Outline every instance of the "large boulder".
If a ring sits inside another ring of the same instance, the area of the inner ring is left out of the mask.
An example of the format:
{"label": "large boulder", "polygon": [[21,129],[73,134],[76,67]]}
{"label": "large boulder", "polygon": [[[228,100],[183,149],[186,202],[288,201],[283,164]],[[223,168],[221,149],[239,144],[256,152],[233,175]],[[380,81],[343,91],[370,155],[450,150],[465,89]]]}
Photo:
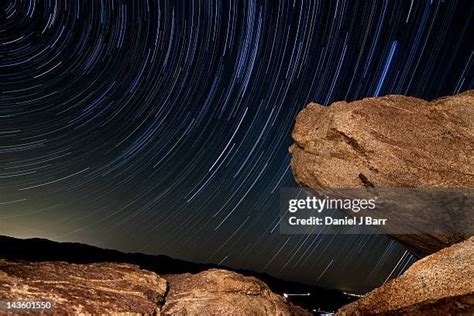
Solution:
{"label": "large boulder", "polygon": [[[154,314],[160,312],[160,306],[164,301],[167,288],[166,281],[155,273],[140,269],[136,266],[127,264],[99,263],[91,264],[71,264],[63,262],[41,262],[37,263],[0,261],[0,301],[4,302],[21,301],[37,301],[50,302],[54,305],[52,310],[55,314],[60,315],[129,313],[134,314]],[[31,312],[31,309],[21,310],[15,312]],[[3,306],[4,311],[9,306]]]}
{"label": "large boulder", "polygon": [[367,294],[356,302],[346,305],[338,311],[337,315],[450,315],[474,315],[474,284],[473,280],[474,272],[474,236],[464,242],[451,246],[418,261],[399,277],[388,282]]}
{"label": "large boulder", "polygon": [[[357,189],[398,188],[427,188],[436,189],[449,188],[470,189],[470,195],[474,186],[474,89],[461,94],[428,102],[417,98],[395,95],[376,98],[369,98],[352,102],[337,102],[327,107],[312,102],[298,114],[293,132],[294,144],[289,148],[292,155],[291,165],[295,179],[298,184],[315,190],[345,188]],[[393,234],[392,236],[403,243],[412,252],[420,256],[425,256],[469,237],[471,233],[464,231],[453,233],[438,233],[419,235]],[[440,214],[444,216],[456,215],[456,219],[463,221],[469,214],[463,214],[462,208],[459,214]]]}
{"label": "large boulder", "polygon": [[245,277],[234,272],[224,270],[212,269],[196,274],[180,274],[166,277],[170,284],[169,292],[163,310],[164,314],[183,315],[311,315],[307,311],[287,303],[284,298],[272,292],[266,284],[259,280],[253,277]]}
{"label": "large boulder", "polygon": [[311,103],[299,113],[292,136],[295,143],[290,149],[293,155],[292,167],[296,181],[308,187],[330,187],[353,188],[369,186],[382,187],[420,187],[459,188],[474,187],[474,166],[473,162],[474,142],[474,89],[461,94],[428,102],[417,98],[395,95],[376,98],[369,98],[352,102],[337,102],[327,107]]}

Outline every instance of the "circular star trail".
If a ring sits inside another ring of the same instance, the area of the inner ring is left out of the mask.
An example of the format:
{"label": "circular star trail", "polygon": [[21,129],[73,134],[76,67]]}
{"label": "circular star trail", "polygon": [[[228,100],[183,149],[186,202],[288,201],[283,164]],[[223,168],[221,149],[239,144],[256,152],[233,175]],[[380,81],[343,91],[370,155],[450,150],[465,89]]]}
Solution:
{"label": "circular star trail", "polygon": [[270,273],[284,278],[345,289],[361,290],[372,287],[401,272],[415,260],[399,245],[382,236],[319,236],[281,235],[278,230],[278,194],[281,187],[294,186],[289,163],[290,134],[296,114],[310,100],[326,105],[334,101],[390,94],[406,94],[428,99],[460,92],[473,87],[472,1],[114,1],[4,0],[0,5],[0,233],[24,237],[37,236],[60,240],[71,240],[126,250],[168,255],[194,261],[211,262]]}

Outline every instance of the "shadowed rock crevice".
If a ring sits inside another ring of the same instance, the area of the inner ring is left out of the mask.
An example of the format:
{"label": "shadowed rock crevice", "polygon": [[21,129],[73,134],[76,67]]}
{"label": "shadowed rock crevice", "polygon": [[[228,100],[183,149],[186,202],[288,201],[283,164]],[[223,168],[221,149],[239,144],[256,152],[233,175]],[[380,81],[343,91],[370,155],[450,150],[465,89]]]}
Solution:
{"label": "shadowed rock crevice", "polygon": [[360,173],[359,176],[359,178],[364,186],[367,187],[372,187],[373,189],[374,185],[372,182],[369,181],[369,180],[364,174]]}
{"label": "shadowed rock crevice", "polygon": [[355,152],[364,157],[366,157],[366,151],[359,143],[355,138],[348,135],[344,132],[336,129],[337,128],[331,128],[328,134],[328,135],[327,139],[333,141],[341,141],[341,140],[348,144]]}

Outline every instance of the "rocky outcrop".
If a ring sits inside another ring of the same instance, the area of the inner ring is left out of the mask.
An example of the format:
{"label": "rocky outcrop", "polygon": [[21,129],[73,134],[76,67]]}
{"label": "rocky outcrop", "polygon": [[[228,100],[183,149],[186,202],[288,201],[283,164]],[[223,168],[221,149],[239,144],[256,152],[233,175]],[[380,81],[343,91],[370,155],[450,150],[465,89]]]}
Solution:
{"label": "rocky outcrop", "polygon": [[[37,263],[0,261],[0,301],[48,301],[53,303],[54,307],[53,311],[58,315],[67,314],[102,314],[121,313],[152,314],[160,311],[160,306],[164,301],[167,288],[166,281],[155,273],[140,269],[135,265],[106,263],[84,264],[70,264],[62,262],[45,262]],[[19,313],[25,310],[18,310]]]}
{"label": "rocky outcrop", "polygon": [[313,187],[330,187],[353,188],[369,186],[382,187],[474,187],[474,166],[472,162],[474,147],[474,90],[458,95],[435,100],[430,102],[410,97],[394,95],[351,102],[337,102],[328,107],[312,103],[299,113],[292,136],[295,143],[290,149],[293,155],[292,167],[296,181],[304,186]]}
{"label": "rocky outcrop", "polygon": [[[253,277],[246,277],[237,273],[223,270],[214,269],[195,274],[170,275],[165,278],[149,271],[141,269],[137,265],[112,263],[75,264],[61,262],[32,262],[0,260],[0,302],[23,301],[48,301],[53,303],[54,309],[45,311],[60,315],[65,314],[75,315],[80,314],[124,314],[131,315],[135,314],[200,315],[211,314],[266,315],[308,315],[306,311],[290,304],[282,297],[272,292],[266,284]],[[32,310],[11,310],[11,312],[28,314]],[[7,306],[0,306],[4,313]]]}
{"label": "rocky outcrop", "polygon": [[164,314],[183,315],[309,315],[311,314],[302,309],[289,304],[280,296],[272,292],[266,284],[253,277],[245,277],[234,272],[223,270],[212,269],[194,275],[190,274],[184,274],[169,276],[166,277],[170,284],[169,292],[163,310]]}
{"label": "rocky outcrop", "polygon": [[[45,239],[34,238],[30,239],[21,239],[0,235],[0,286],[2,282],[2,266],[9,264],[16,264],[15,267],[20,267],[24,264],[38,264],[38,272],[48,263],[61,265],[66,264],[65,269],[76,269],[76,265],[82,269],[90,265],[99,272],[101,268],[95,264],[114,263],[120,263],[120,266],[140,267],[137,273],[141,271],[154,273],[161,278],[168,281],[166,293],[177,293],[173,289],[174,282],[181,274],[190,280],[192,275],[201,276],[200,272],[207,271],[226,272],[222,275],[227,275],[228,271],[234,271],[235,280],[241,278],[246,285],[251,280],[260,280],[258,283],[267,285],[273,293],[310,293],[309,297],[291,296],[282,300],[289,305],[284,310],[299,311],[289,303],[295,304],[307,310],[318,309],[329,311],[334,311],[344,305],[354,301],[354,297],[349,296],[338,290],[331,290],[301,283],[278,279],[267,274],[248,270],[233,270],[229,267],[212,264],[202,264],[180,260],[161,255],[150,255],[138,253],[126,253],[115,250],[100,248],[84,244],[67,242],[57,242]],[[0,315],[2,297],[6,296],[6,284],[4,288],[0,287]],[[164,299],[159,301],[158,305],[162,306],[166,300],[171,299],[168,294]],[[37,276],[38,282],[42,279],[41,275]],[[221,288],[225,291],[225,282]],[[9,274],[14,274],[10,269]]]}
{"label": "rocky outcrop", "polygon": [[[474,188],[474,166],[473,162],[474,142],[474,89],[458,95],[439,99],[430,102],[410,97],[394,95],[351,102],[337,102],[328,107],[312,103],[299,113],[293,133],[294,144],[290,148],[292,159],[291,164],[295,180],[302,186],[314,189],[343,188]],[[400,241],[415,254],[424,256],[450,245],[468,238],[470,234],[452,234],[398,235],[392,236]]]}
{"label": "rocky outcrop", "polygon": [[382,315],[474,315],[474,284],[473,280],[474,272],[474,236],[466,241],[442,250],[418,261],[399,277],[370,292],[357,301],[345,306],[338,311],[337,315],[369,315],[373,314]]}

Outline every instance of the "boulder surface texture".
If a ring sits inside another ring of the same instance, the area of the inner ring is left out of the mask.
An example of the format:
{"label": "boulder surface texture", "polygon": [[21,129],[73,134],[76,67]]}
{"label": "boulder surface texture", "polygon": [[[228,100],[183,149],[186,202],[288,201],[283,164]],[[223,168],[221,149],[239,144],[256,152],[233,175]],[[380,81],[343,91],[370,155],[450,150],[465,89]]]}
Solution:
{"label": "boulder surface texture", "polygon": [[337,315],[369,315],[373,314],[382,315],[474,315],[474,284],[473,280],[474,274],[474,236],[470,239],[439,251],[418,261],[414,264],[398,278],[391,280],[380,287],[370,292],[356,302],[346,305],[338,311]]}

